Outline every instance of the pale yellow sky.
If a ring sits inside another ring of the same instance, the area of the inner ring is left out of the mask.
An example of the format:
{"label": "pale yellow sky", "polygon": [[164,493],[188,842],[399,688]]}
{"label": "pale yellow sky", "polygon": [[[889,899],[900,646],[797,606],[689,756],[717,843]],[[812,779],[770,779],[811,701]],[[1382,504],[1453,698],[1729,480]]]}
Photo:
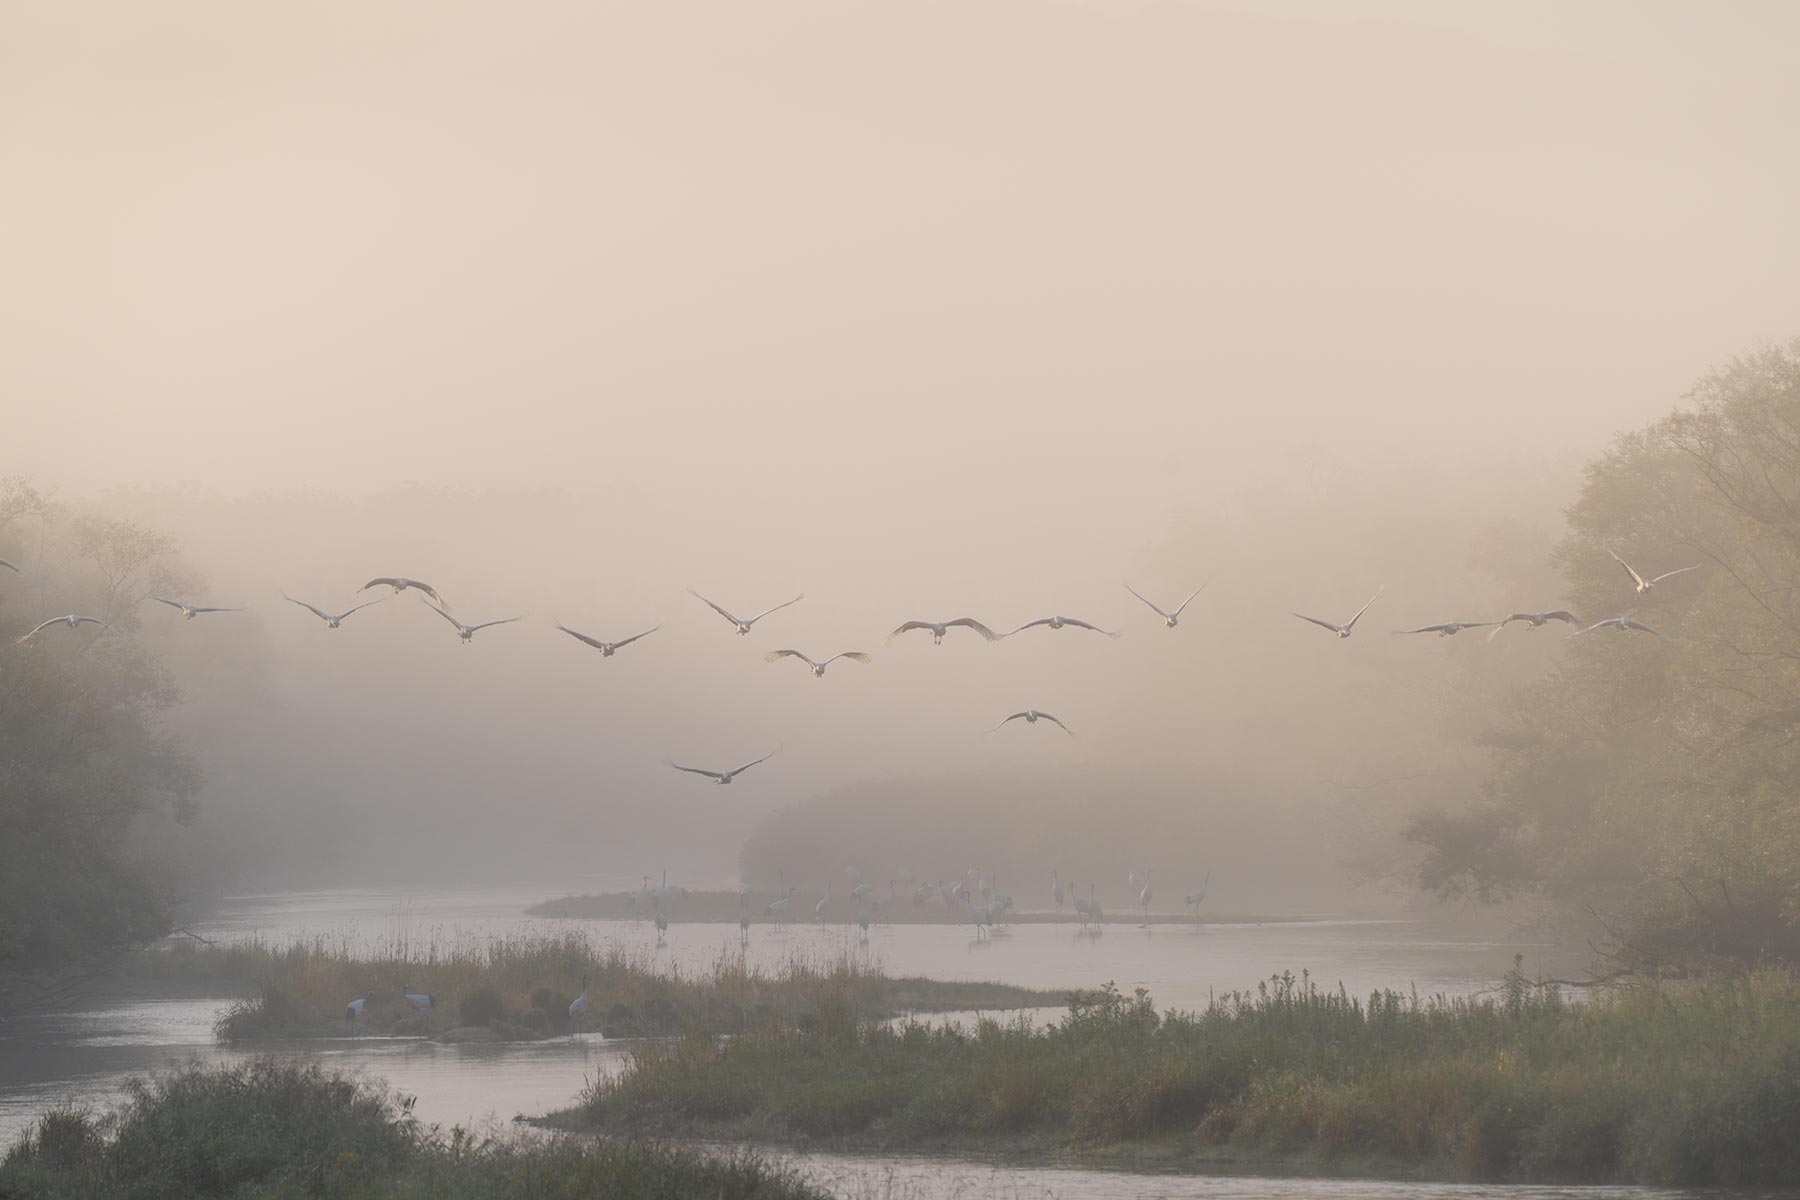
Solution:
{"label": "pale yellow sky", "polygon": [[868,518],[921,492],[953,497],[933,511],[999,513],[1022,494],[1163,507],[1205,494],[1202,479],[1254,480],[1312,458],[1584,449],[1660,410],[1706,366],[1800,326],[1796,79],[1776,66],[1800,25],[1790,5],[1088,4],[648,4],[218,3],[10,4],[0,18],[0,389],[9,398],[7,466],[79,490],[177,479],[220,489],[614,482],[721,499],[780,520],[829,491]]}

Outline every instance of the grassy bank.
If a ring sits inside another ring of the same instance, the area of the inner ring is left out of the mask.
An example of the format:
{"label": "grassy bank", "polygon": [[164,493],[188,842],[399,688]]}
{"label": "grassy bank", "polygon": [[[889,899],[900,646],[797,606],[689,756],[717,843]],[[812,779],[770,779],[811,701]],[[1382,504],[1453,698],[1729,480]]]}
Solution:
{"label": "grassy bank", "polygon": [[[792,1026],[810,1018],[821,997],[846,998],[860,1015],[871,1020],[911,1013],[1057,1006],[1064,996],[1004,985],[887,977],[862,960],[843,957],[813,961],[793,959],[776,971],[757,970],[735,955],[722,955],[708,970],[690,973],[616,947],[598,948],[579,934],[410,945],[405,951],[367,956],[335,942],[178,944],[144,955],[130,968],[142,980],[160,980],[173,990],[246,996],[220,1019],[216,1033],[225,1041],[344,1035],[350,1030],[343,1013],[350,999],[372,995],[354,1032],[462,1041],[534,1039],[571,1033],[568,1009],[588,976],[589,1008],[580,1028],[613,1037],[662,1036],[693,1028],[722,1034],[760,1026]],[[407,992],[432,996],[432,1010],[420,1014],[402,998]]]}
{"label": "grassy bank", "polygon": [[1429,1000],[1384,991],[1362,1000],[1286,977],[1193,1014],[1158,1014],[1142,991],[1132,998],[1110,989],[1073,996],[1067,1017],[1049,1029],[987,1020],[973,1031],[913,1024],[895,1029],[862,1022],[848,1008],[827,1009],[809,1029],[763,1029],[725,1043],[700,1035],[640,1049],[621,1077],[599,1083],[555,1124],[608,1131],[921,1150],[1064,1153],[1113,1159],[1168,1160],[1494,1181],[1625,1182],[1699,1185],[1800,1183],[1800,1145],[1790,1136],[1800,1118],[1800,984],[1785,974],[1766,973],[1731,981],[1614,988],[1578,1005],[1515,974],[1495,1000]]}
{"label": "grassy bank", "polygon": [[401,1103],[376,1084],[306,1066],[263,1060],[225,1068],[190,1068],[132,1086],[120,1110],[104,1118],[73,1109],[50,1112],[0,1160],[0,1196],[61,1200],[189,1200],[193,1197],[344,1197],[359,1200],[494,1200],[625,1196],[682,1200],[696,1196],[742,1200],[822,1200],[823,1193],[750,1155],[715,1156],[657,1146],[554,1139],[490,1139],[420,1127]]}
{"label": "grassy bank", "polygon": [[[740,907],[737,891],[692,891],[659,907],[670,924],[693,923],[737,924],[741,912],[748,912],[755,926],[774,923],[764,910],[777,894],[752,892]],[[547,900],[526,909],[526,916],[583,919],[650,920],[657,909],[643,892],[619,892],[563,896]],[[1140,925],[1145,923],[1178,925],[1283,923],[1307,919],[1293,914],[1277,916],[1206,911],[1199,919],[1191,912],[1150,911],[1147,919],[1134,907],[1107,910],[1104,924]],[[916,906],[906,892],[871,916],[872,924],[968,924],[966,915],[935,897]],[[1021,911],[1015,908],[1000,919],[1002,923],[1078,925],[1080,919],[1073,909]],[[824,925],[853,925],[858,920],[859,906],[856,900],[839,889],[828,899]],[[823,893],[815,891],[808,895],[795,892],[791,925],[807,926],[815,924],[813,907]]]}

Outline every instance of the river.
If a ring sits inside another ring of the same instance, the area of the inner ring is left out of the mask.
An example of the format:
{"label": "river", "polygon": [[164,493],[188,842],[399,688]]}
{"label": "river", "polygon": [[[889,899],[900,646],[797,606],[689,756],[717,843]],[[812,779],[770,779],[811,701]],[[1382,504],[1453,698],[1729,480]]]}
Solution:
{"label": "river", "polygon": [[[1319,919],[1266,924],[1137,926],[1124,919],[1095,936],[1051,924],[1018,925],[978,939],[965,927],[945,925],[876,926],[865,941],[853,927],[757,926],[746,953],[755,964],[867,954],[891,974],[992,980],[1037,988],[1092,987],[1111,979],[1123,989],[1147,988],[1160,1007],[1200,1007],[1215,993],[1251,987],[1278,971],[1307,969],[1322,985],[1358,994],[1384,987],[1464,995],[1493,986],[1519,953],[1529,973],[1573,970],[1570,958],[1539,942],[1475,935],[1436,921]],[[207,938],[315,938],[368,947],[445,945],[580,926],[594,937],[681,968],[706,969],[721,956],[740,953],[736,925],[674,924],[662,942],[645,922],[532,920],[519,914],[557,889],[540,887],[451,890],[366,889],[232,898],[194,932]],[[104,1106],[117,1098],[126,1079],[188,1060],[223,1061],[248,1053],[215,1045],[210,1028],[229,998],[133,1000],[28,1016],[0,1027],[0,1141],[8,1144],[45,1109],[60,1102]],[[808,1155],[792,1156],[802,1169],[839,1195],[929,1199],[978,1196],[1165,1197],[1307,1196],[1339,1200],[1411,1194],[1509,1198],[1679,1195],[1642,1189],[1504,1188],[1114,1172],[897,1156]],[[594,1035],[527,1044],[450,1046],[407,1039],[359,1038],[257,1046],[255,1052],[305,1056],[367,1071],[416,1099],[415,1113],[425,1122],[494,1128],[568,1104],[592,1079],[620,1069],[627,1050]]]}

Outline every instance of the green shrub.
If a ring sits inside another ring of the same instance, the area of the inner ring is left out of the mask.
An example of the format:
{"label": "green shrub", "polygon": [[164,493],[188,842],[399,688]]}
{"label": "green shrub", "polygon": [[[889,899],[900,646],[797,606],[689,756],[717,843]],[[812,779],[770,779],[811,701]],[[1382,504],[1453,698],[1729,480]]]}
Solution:
{"label": "green shrub", "polygon": [[541,1137],[482,1139],[457,1128],[446,1134],[421,1129],[379,1084],[288,1062],[261,1060],[236,1066],[185,1069],[133,1085],[109,1123],[69,1109],[49,1112],[0,1160],[0,1196],[58,1200],[191,1200],[199,1198],[351,1197],[364,1200],[565,1200],[598,1196],[642,1197],[651,1200],[824,1200],[821,1192],[750,1154],[705,1154],[688,1149]]}

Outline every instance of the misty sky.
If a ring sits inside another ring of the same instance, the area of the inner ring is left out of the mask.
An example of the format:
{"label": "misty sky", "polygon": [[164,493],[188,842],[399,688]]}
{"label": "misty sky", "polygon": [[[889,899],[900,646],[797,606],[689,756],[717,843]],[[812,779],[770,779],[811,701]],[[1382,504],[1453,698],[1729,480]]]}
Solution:
{"label": "misty sky", "polygon": [[822,498],[886,534],[907,503],[942,521],[971,506],[990,519],[1029,498],[1107,507],[1106,519],[1183,500],[1211,480],[1290,470],[1313,455],[1458,454],[1484,446],[1588,450],[1618,427],[1658,413],[1707,366],[1796,327],[1800,161],[1790,151],[1800,83],[1787,67],[1800,16],[1786,4],[941,4],[285,4],[15,4],[0,15],[0,385],[9,397],[8,467],[87,492],[122,482],[192,481],[210,489],[367,489],[401,481],[484,486],[611,480],[733,504],[725,519],[801,520]]}
{"label": "misty sky", "polygon": [[[1467,580],[1468,546],[1447,537],[1521,516],[1547,547],[1580,457],[1669,408],[1696,376],[1747,348],[1800,330],[1800,157],[1794,156],[1800,11],[1784,4],[1031,3],[282,4],[8,4],[0,18],[0,393],[8,397],[1,467],[82,498],[147,484],[181,492],[132,502],[176,531],[220,600],[257,603],[291,705],[238,734],[244,761],[318,770],[320,740],[274,744],[302,708],[319,739],[365,737],[378,695],[392,698],[377,739],[328,763],[356,793],[452,780],[498,793],[587,794],[602,761],[636,797],[673,794],[662,752],[720,765],[789,742],[788,788],[826,787],[862,773],[991,763],[992,746],[945,742],[998,708],[1071,706],[1101,758],[1203,758],[1267,721],[1316,711],[1270,690],[1246,707],[1221,655],[1247,679],[1290,605],[1341,619],[1386,582],[1397,622],[1465,616],[1430,603],[1516,600]],[[1171,602],[1215,569],[1214,616],[1171,667],[1144,643],[1005,646],[951,690],[940,670],[971,647],[836,670],[820,687],[863,688],[867,704],[846,705],[794,671],[708,657],[736,640],[679,592],[687,582],[749,609],[808,591],[807,607],[753,648],[866,649],[899,619],[974,614],[1004,625],[1059,611],[1139,621],[1120,576]],[[528,612],[534,624],[457,655],[429,616],[407,610],[400,657],[335,667],[274,597],[278,587],[333,605],[366,576],[390,571],[433,578],[472,620]],[[667,619],[679,669],[621,657],[600,714],[570,701],[600,685],[545,626],[553,616],[616,637]],[[1337,703],[1394,648],[1385,641],[1340,658],[1308,704]],[[195,722],[253,719],[189,682]],[[1170,670],[1214,719],[1202,738],[1164,683]],[[1425,507],[1455,569],[1445,578],[1412,524]],[[429,503],[432,488],[505,491],[505,504]],[[765,792],[725,819],[722,847],[781,793]],[[1485,481],[1444,497],[1465,464]],[[1349,510],[1381,527],[1336,528]]]}

